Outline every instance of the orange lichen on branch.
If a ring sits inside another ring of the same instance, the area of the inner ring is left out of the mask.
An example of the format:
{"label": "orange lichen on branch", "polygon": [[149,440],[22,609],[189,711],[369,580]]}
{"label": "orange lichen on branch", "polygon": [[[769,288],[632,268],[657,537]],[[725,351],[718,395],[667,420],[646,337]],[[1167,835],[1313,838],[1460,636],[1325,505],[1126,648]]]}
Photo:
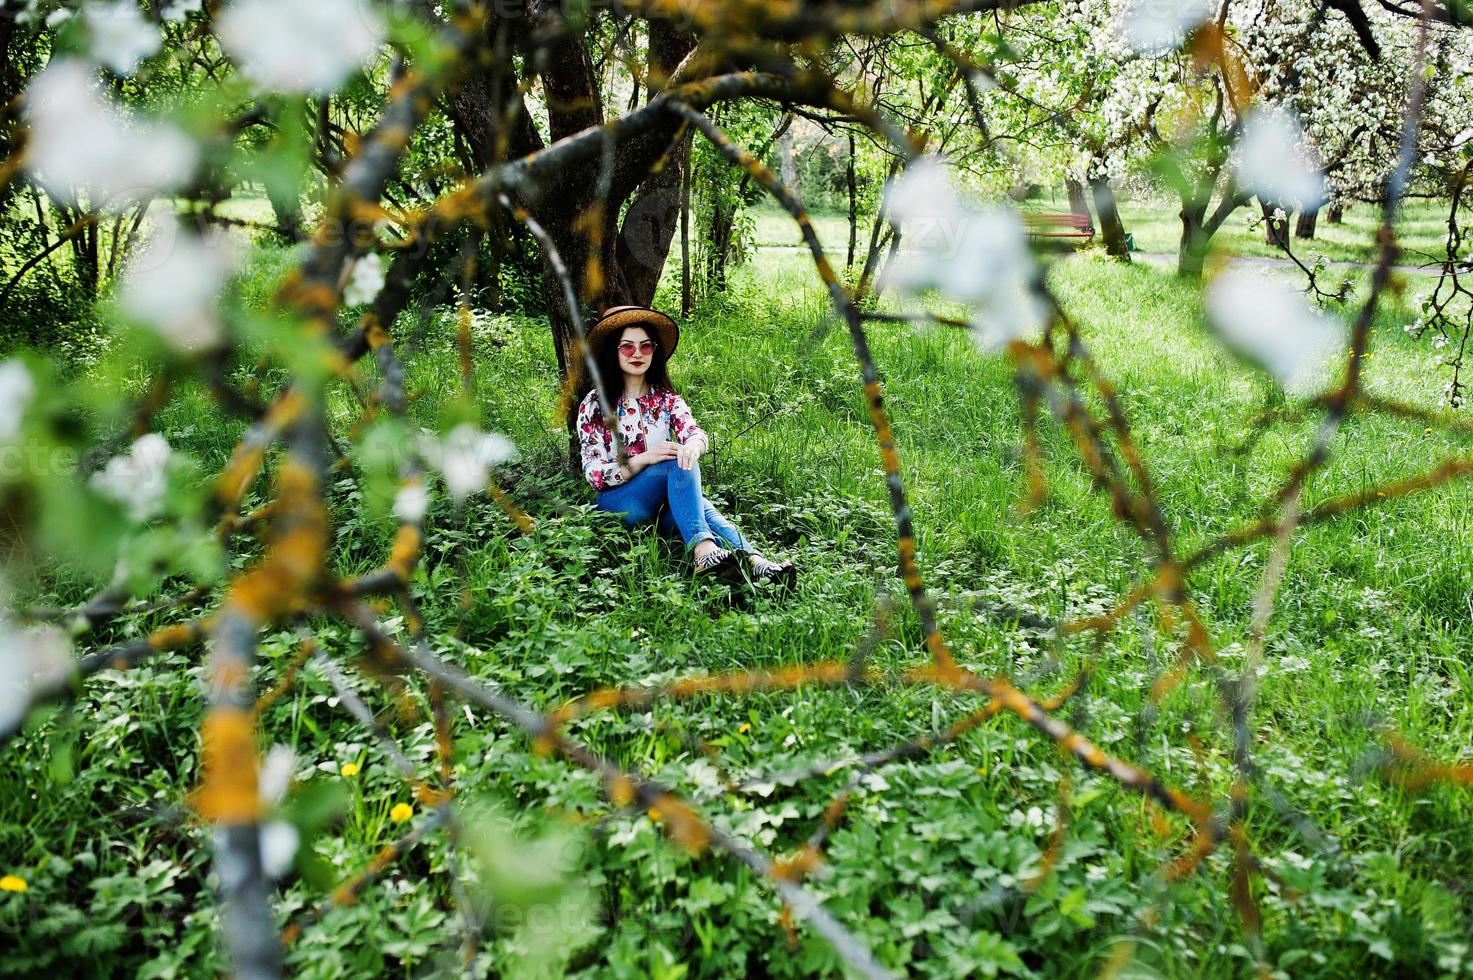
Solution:
{"label": "orange lichen on branch", "polygon": [[[1193,836],[1193,845],[1189,851],[1169,863],[1164,872],[1164,877],[1169,881],[1180,880],[1194,873],[1204,859],[1213,852],[1218,841],[1218,835],[1207,833],[1200,829]],[[1161,834],[1164,838],[1170,834]]]}
{"label": "orange lichen on branch", "polygon": [[607,780],[607,794],[611,803],[617,807],[626,807],[633,803],[635,798],[635,787],[631,779],[623,773],[618,773]]}
{"label": "orange lichen on branch", "polygon": [[1473,761],[1468,762],[1446,763],[1430,758],[1410,745],[1400,736],[1394,733],[1386,733],[1385,738],[1391,758],[1379,767],[1382,774],[1387,778],[1410,790],[1419,790],[1435,782],[1446,782],[1463,785],[1473,785]]}
{"label": "orange lichen on branch", "polygon": [[[1305,510],[1299,520],[1300,526],[1325,520],[1369,504],[1426,490],[1473,472],[1473,457],[1463,456],[1448,460],[1422,473],[1360,492],[1331,498]],[[1180,564],[1186,569],[1194,568],[1209,559],[1237,547],[1276,533],[1280,523],[1274,518],[1264,517],[1227,533],[1184,558]]]}
{"label": "orange lichen on branch", "polygon": [[[304,312],[315,321],[329,314],[337,307],[338,293],[334,285],[321,282],[308,280],[295,274],[283,283],[278,293],[278,302],[287,307],[295,307]],[[321,248],[326,242],[320,241],[316,243]]]}
{"label": "orange lichen on branch", "polygon": [[1162,673],[1153,684],[1150,696],[1153,702],[1158,702],[1184,679],[1193,661],[1197,660],[1214,665],[1218,662],[1216,653],[1207,634],[1205,626],[1196,615],[1194,608],[1189,600],[1180,597],[1174,605],[1159,601],[1158,608],[1162,631],[1169,636],[1175,629],[1178,623],[1176,612],[1182,613],[1181,620],[1187,624],[1187,635],[1180,652],[1171,669]]}
{"label": "orange lichen on branch", "polygon": [[489,480],[487,485],[487,489],[494,502],[498,504],[516,526],[521,533],[530,534],[534,528],[534,523],[531,517],[517,505],[515,501],[508,495],[502,487],[493,480]]}
{"label": "orange lichen on branch", "polygon": [[179,648],[191,642],[200,636],[207,623],[203,621],[195,621],[161,627],[150,634],[146,641],[153,649],[163,652]]}
{"label": "orange lichen on branch", "polygon": [[918,680],[931,680],[941,685],[980,691],[1052,739],[1063,750],[1075,756],[1088,767],[1109,775],[1123,786],[1169,807],[1185,816],[1208,833],[1214,843],[1220,834],[1209,807],[1175,788],[1163,784],[1147,771],[1109,755],[1047,711],[1003,677],[985,678],[959,668],[948,670],[926,667],[908,672],[907,677]]}
{"label": "orange lichen on branch", "polygon": [[784,903],[779,914],[779,924],[785,934],[787,945],[790,951],[796,950],[798,946],[798,936],[791,907]]}
{"label": "orange lichen on branch", "polygon": [[454,791],[447,789],[438,789],[421,780],[417,780],[411,785],[416,799],[425,809],[434,809],[449,803],[454,799]]}
{"label": "orange lichen on branch", "polygon": [[421,536],[418,528],[412,524],[401,524],[395,538],[386,567],[392,574],[402,582],[408,582],[421,555]]}
{"label": "orange lichen on branch", "polygon": [[258,425],[265,437],[249,442],[243,442],[237,446],[232,458],[216,481],[217,497],[227,507],[233,507],[254,481],[264,457],[266,447],[274,436],[298,419],[307,406],[306,399],[297,391],[289,389],[274,402]]}
{"label": "orange lichen on branch", "polygon": [[366,343],[371,351],[376,351],[380,348],[391,343],[391,338],[379,320],[376,314],[370,312],[365,314],[361,322],[361,327]]}
{"label": "orange lichen on branch", "polygon": [[1233,862],[1231,892],[1233,903],[1246,930],[1250,936],[1257,937],[1261,929],[1262,912],[1253,896],[1251,886],[1251,873],[1256,867],[1246,836],[1239,824],[1234,824],[1230,830],[1233,847]]}
{"label": "orange lichen on branch", "polygon": [[1056,864],[1061,854],[1070,818],[1068,802],[1072,786],[1071,781],[1066,772],[1060,780],[1057,789],[1057,814],[1054,828],[1048,844],[1043,853],[1038,872],[1020,883],[1024,892],[1031,893],[1044,882]]}
{"label": "orange lichen on branch", "polygon": [[264,445],[241,446],[218,479],[217,484],[217,494],[220,500],[228,506],[233,506],[243,495],[255,478],[265,455]]}
{"label": "orange lichen on branch", "polygon": [[257,624],[273,621],[280,616],[306,607],[322,570],[327,526],[325,507],[319,495],[316,477],[308,467],[294,457],[290,457],[281,465],[277,486],[280,515],[270,550],[265,560],[233,580],[224,607],[239,613]]}
{"label": "orange lichen on branch", "polygon": [[[821,856],[818,848],[811,845],[805,845],[792,858],[773,861],[772,875],[775,879],[800,882],[813,873],[821,866]],[[839,812],[842,813],[843,807],[841,802]]]}
{"label": "orange lichen on branch", "polygon": [[262,713],[282,697],[292,686],[304,663],[316,650],[315,644],[310,639],[301,641],[297,651],[282,672],[275,685],[257,699],[253,711],[254,718],[259,719]]}
{"label": "orange lichen on branch", "polygon": [[710,842],[710,829],[695,811],[683,801],[672,795],[663,793],[658,796],[654,807],[665,827],[667,833],[674,842],[692,854],[700,854]]}
{"label": "orange lichen on branch", "polygon": [[601,256],[604,234],[605,210],[600,201],[596,200],[576,215],[571,223],[571,231],[583,236],[587,242],[588,254],[585,264],[581,295],[588,297],[598,296],[604,288],[604,275]]}
{"label": "orange lichen on branch", "polygon": [[254,713],[218,705],[206,715],[202,727],[202,783],[190,796],[191,806],[202,818],[218,824],[233,825],[253,823],[259,819],[262,809],[259,793]]}
{"label": "orange lichen on branch", "polygon": [[748,671],[684,678],[663,686],[641,687],[605,688],[593,691],[548,714],[546,719],[554,726],[561,726],[574,719],[596,711],[616,708],[644,706],[659,698],[683,699],[711,693],[741,694],[754,691],[793,688],[806,683],[832,684],[849,682],[854,679],[849,665],[838,661],[829,661],[809,666],[796,666],[769,671]]}
{"label": "orange lichen on branch", "polygon": [[1190,43],[1190,51],[1199,71],[1210,65],[1215,65],[1220,70],[1228,100],[1235,112],[1241,115],[1250,107],[1256,95],[1257,85],[1250,75],[1238,43],[1214,22],[1209,21],[1193,33]]}

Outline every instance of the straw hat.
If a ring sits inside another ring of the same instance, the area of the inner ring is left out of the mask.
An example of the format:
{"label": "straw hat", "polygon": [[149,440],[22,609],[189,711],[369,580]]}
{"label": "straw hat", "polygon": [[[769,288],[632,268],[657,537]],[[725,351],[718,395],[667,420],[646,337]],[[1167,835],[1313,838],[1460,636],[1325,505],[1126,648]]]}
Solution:
{"label": "straw hat", "polygon": [[673,355],[679,341],[679,328],[675,321],[667,315],[647,307],[632,305],[620,305],[604,310],[597,322],[587,332],[586,338],[589,349],[596,359],[606,339],[628,326],[641,326],[651,330],[656,334],[661,348],[667,358]]}

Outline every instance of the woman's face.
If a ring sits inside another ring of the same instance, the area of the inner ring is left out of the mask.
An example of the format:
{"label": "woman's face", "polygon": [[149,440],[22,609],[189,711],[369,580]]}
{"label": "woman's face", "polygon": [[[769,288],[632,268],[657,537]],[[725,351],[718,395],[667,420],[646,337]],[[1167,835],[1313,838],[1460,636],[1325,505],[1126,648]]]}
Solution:
{"label": "woman's face", "polygon": [[654,340],[643,327],[633,326],[624,329],[617,343],[619,365],[624,374],[642,376],[647,372],[654,356]]}

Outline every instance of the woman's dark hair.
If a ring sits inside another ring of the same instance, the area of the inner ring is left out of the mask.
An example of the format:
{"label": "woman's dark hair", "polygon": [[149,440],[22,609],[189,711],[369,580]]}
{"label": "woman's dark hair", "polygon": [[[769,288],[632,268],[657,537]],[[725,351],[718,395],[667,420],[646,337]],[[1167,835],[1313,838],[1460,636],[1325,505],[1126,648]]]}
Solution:
{"label": "woman's dark hair", "polygon": [[[637,328],[645,331],[655,346],[645,378],[648,390],[674,392],[667,370],[668,353],[663,347],[659,334],[653,327],[640,324],[631,324],[610,334],[604,341],[596,359],[606,398],[611,405],[623,394],[624,380],[618,357],[618,345],[626,331]],[[595,387],[585,364],[580,366],[580,383],[576,391],[575,406]]]}

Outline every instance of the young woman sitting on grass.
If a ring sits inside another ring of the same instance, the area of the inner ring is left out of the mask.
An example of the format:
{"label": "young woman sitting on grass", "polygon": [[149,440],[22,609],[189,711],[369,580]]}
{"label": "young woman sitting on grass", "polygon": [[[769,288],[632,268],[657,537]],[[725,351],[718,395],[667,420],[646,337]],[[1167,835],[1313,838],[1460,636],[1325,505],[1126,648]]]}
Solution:
{"label": "young woman sitting on grass", "polygon": [[596,507],[619,514],[627,526],[655,519],[662,533],[678,532],[693,557],[697,573],[736,582],[742,577],[740,556],[745,555],[754,579],[791,584],[797,577],[792,562],[769,562],[702,494],[699,459],[709,448],[708,435],[696,424],[684,400],[672,389],[666,366],[679,341],[679,328],[670,316],[642,306],[619,306],[606,310],[587,334],[587,343],[596,363],[627,454],[627,466],[618,463],[612,431],[601,410],[598,392],[584,365],[575,391],[582,395],[576,419],[584,476],[596,492]]}

